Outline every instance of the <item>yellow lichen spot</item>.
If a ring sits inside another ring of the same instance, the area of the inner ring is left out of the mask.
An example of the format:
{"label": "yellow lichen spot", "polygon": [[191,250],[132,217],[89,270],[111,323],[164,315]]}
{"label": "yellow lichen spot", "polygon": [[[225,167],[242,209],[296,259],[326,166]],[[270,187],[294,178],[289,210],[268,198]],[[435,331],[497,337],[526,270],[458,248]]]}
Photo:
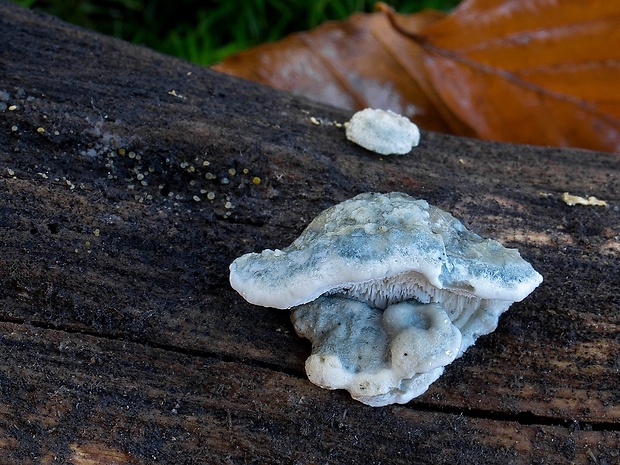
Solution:
{"label": "yellow lichen spot", "polygon": [[89,248],[91,245],[90,241],[86,241],[85,243],[85,247]]}
{"label": "yellow lichen spot", "polygon": [[45,131],[46,130],[42,127],[38,127],[37,130],[38,133],[44,133]]}
{"label": "yellow lichen spot", "polygon": [[245,168],[244,167],[243,172],[244,174],[248,174],[249,173],[249,169]]}
{"label": "yellow lichen spot", "polygon": [[580,196],[574,195],[569,194],[568,192],[564,192],[562,196],[562,200],[569,206],[581,205],[588,206],[609,206],[605,201],[599,199],[594,196],[590,196],[586,198]]}
{"label": "yellow lichen spot", "polygon": [[228,173],[232,176],[236,175],[236,170],[234,168],[230,168],[228,171]]}
{"label": "yellow lichen spot", "polygon": [[118,150],[118,154],[122,156],[125,155],[126,152],[124,148],[119,148]]}
{"label": "yellow lichen spot", "polygon": [[192,165],[190,165],[188,169],[189,171],[193,173],[194,171],[195,173],[195,167]]}
{"label": "yellow lichen spot", "polygon": [[206,166],[205,167],[210,165],[210,162],[206,160],[204,162],[203,160],[202,166]]}
{"label": "yellow lichen spot", "polygon": [[261,182],[261,178],[259,177],[253,177],[252,182],[254,183],[252,184],[259,185]]}
{"label": "yellow lichen spot", "polygon": [[94,234],[96,237],[100,237],[100,228],[99,230],[98,228],[94,230]]}

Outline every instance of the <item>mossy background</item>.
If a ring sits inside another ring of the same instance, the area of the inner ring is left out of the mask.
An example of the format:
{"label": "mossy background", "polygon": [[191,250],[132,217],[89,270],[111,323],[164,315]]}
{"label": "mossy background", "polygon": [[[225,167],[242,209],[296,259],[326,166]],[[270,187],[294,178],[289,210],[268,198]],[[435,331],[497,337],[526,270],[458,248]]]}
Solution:
{"label": "mossy background", "polygon": [[[165,1],[161,0],[14,0],[17,4],[52,14],[66,21],[132,42],[145,45],[156,50],[200,64],[208,65],[219,61],[230,54],[264,42],[277,40],[292,32],[310,29],[326,21],[343,19],[355,12],[370,12],[377,0],[216,0],[208,1],[186,0]],[[460,0],[395,0],[387,2],[400,12],[409,13],[426,8],[449,10],[458,4]]]}

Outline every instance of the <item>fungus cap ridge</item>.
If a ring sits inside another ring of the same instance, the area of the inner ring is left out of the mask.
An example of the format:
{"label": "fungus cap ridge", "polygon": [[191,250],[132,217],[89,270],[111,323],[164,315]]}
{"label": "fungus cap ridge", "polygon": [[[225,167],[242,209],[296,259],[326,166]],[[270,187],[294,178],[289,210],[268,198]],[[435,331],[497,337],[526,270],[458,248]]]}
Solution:
{"label": "fungus cap ridge", "polygon": [[336,205],[319,214],[288,248],[247,254],[235,260],[230,267],[231,286],[252,304],[285,309],[306,303],[332,291],[361,283],[374,283],[415,272],[425,277],[429,284],[439,289],[446,289],[480,298],[513,301],[523,300],[543,279],[514,249],[508,249],[492,239],[484,239],[467,229],[450,214],[405,194],[397,193],[382,194],[366,193]]}

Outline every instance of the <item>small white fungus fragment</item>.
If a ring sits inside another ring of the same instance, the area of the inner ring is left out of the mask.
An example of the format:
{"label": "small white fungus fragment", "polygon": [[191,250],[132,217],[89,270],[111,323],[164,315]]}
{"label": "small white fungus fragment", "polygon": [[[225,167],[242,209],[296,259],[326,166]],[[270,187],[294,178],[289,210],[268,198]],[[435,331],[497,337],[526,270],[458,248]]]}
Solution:
{"label": "small white fungus fragment", "polygon": [[186,98],[175,90],[173,89],[169,91],[168,90],[168,95],[170,95],[181,99],[185,99]]}
{"label": "small white fungus fragment", "polygon": [[407,154],[419,143],[420,135],[418,127],[407,118],[388,110],[371,109],[367,108],[354,114],[346,126],[346,135],[349,140],[369,150],[382,155],[401,154]]}

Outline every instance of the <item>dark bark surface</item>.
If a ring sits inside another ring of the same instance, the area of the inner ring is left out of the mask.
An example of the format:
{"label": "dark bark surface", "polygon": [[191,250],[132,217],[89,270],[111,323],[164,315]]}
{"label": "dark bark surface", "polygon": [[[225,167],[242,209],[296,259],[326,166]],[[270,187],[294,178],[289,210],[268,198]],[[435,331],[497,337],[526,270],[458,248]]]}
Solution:
{"label": "dark bark surface", "polygon": [[[491,464],[568,463],[612,464],[620,462],[620,259],[620,158],[613,154],[489,143],[424,132],[421,146],[408,156],[381,158],[349,143],[333,121],[345,122],[350,115],[64,24],[59,21],[0,1],[0,463],[340,464],[433,463]],[[373,408],[352,401],[346,392],[321,390],[306,380],[303,366],[311,345],[295,335],[287,312],[253,307],[228,286],[228,264],[243,253],[288,245],[320,210],[365,191],[402,191],[449,211],[478,232],[517,249],[546,279],[528,299],[513,306],[493,334],[483,337],[422,396],[405,405]],[[560,199],[563,192],[607,200],[609,207],[568,206]]]}

